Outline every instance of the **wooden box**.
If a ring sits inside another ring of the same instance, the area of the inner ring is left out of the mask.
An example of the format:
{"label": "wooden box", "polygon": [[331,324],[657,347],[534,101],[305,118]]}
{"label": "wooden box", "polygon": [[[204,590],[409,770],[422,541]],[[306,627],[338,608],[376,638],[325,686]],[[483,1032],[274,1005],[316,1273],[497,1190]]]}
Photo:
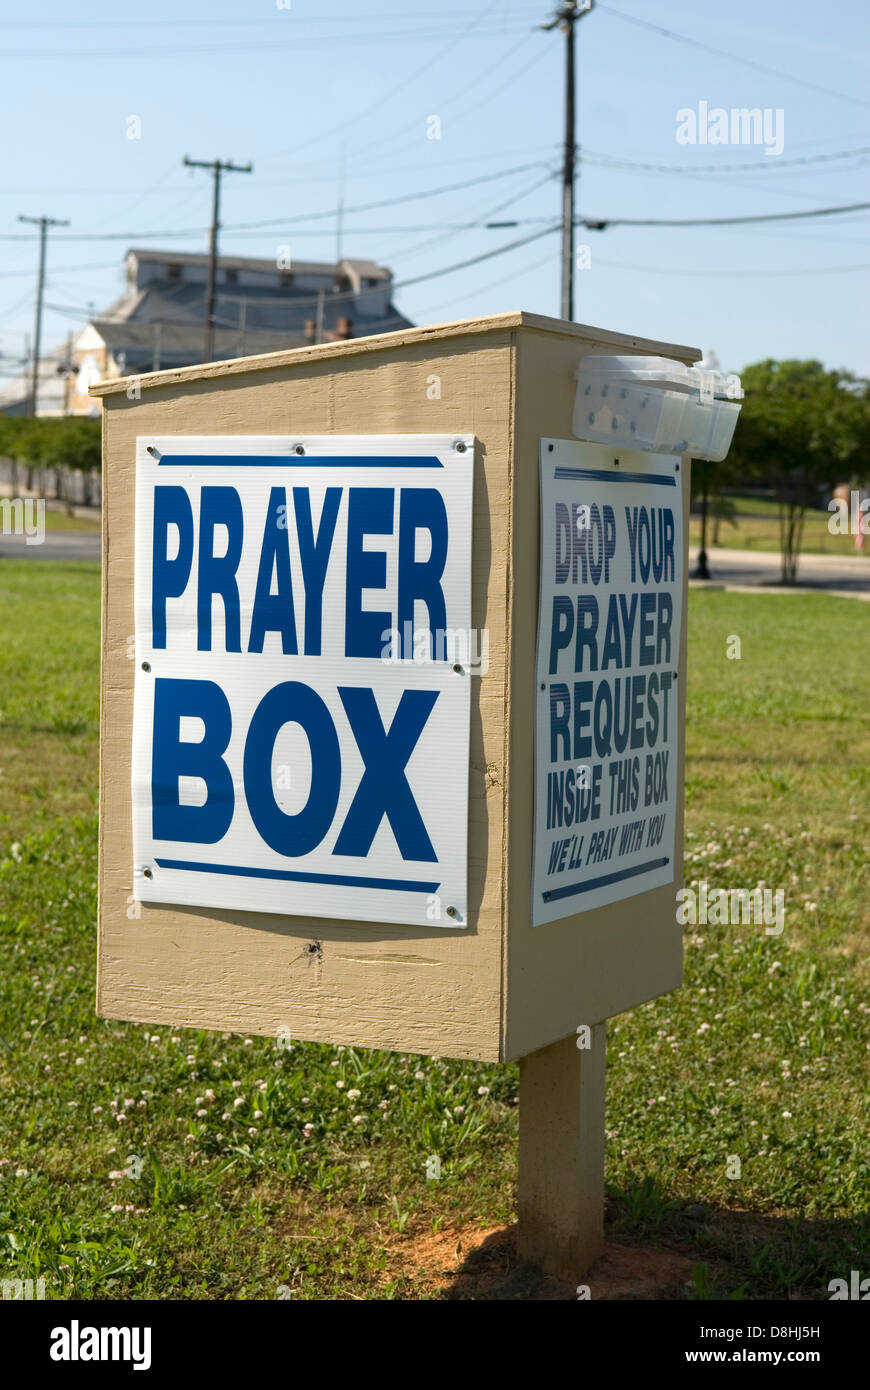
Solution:
{"label": "wooden box", "polygon": [[[96,385],[104,406],[103,608],[98,1013],[104,1017],[271,1035],[487,1061],[516,1059],[671,989],[681,981],[681,932],[675,920],[674,889],[682,883],[682,811],[677,814],[674,884],[533,928],[530,913],[533,824],[535,661],[538,608],[539,502],[538,444],[542,437],[570,440],[577,366],[582,354],[659,354],[695,362],[697,350],[520,313],[508,314],[170,371]],[[462,931],[144,904],[132,913],[131,771],[135,438],[147,435],[470,434],[477,436],[472,541],[472,627],[489,633],[489,670],[474,682],[471,705],[468,864],[469,922]],[[685,680],[678,681],[678,779],[682,777]],[[687,519],[689,475],[684,467],[677,499]],[[684,611],[688,527],[682,525]],[[678,671],[686,672],[684,620]]]}

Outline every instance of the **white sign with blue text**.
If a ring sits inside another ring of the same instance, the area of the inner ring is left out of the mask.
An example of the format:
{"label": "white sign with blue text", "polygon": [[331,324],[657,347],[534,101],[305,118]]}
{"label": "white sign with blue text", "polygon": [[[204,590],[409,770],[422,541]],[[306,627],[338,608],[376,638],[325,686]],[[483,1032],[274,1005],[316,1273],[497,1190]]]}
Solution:
{"label": "white sign with blue text", "polygon": [[683,571],[681,463],[671,455],[615,451],[602,445],[545,439],[540,444],[541,545],[539,618],[536,669],[535,813],[532,925],[548,923],[673,882],[676,819],[680,789],[677,686],[682,617]]}
{"label": "white sign with blue text", "polygon": [[473,436],[404,436],[137,438],[135,542],[135,676],[132,781],[135,896],[143,901],[446,928],[467,926],[467,838],[471,663],[470,624]]}

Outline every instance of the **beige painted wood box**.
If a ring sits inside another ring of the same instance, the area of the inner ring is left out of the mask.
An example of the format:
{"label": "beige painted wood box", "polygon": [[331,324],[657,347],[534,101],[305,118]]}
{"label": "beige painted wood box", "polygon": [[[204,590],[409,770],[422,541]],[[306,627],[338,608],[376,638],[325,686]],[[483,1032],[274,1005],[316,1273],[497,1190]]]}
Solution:
{"label": "beige painted wood box", "polygon": [[[103,608],[98,1013],[105,1017],[307,1039],[480,1060],[513,1060],[678,986],[681,979],[681,934],[675,920],[674,889],[682,883],[682,797],[676,820],[675,883],[533,928],[530,915],[533,825],[535,653],[538,614],[539,498],[538,446],[540,437],[570,440],[577,364],[588,353],[658,354],[695,362],[697,350],[520,313],[509,314],[154,374],[138,379],[139,399],[127,380],[103,382],[92,389],[104,404]],[[468,859],[469,923],[463,931],[145,904],[132,915],[131,749],[135,439],[146,435],[473,434],[477,437],[472,542],[472,627],[489,633],[489,667],[472,688]],[[678,777],[682,780],[685,679],[676,696],[680,727]],[[680,501],[687,517],[689,468],[682,468]],[[685,674],[685,615],[678,670]],[[688,527],[682,526],[684,576]]]}

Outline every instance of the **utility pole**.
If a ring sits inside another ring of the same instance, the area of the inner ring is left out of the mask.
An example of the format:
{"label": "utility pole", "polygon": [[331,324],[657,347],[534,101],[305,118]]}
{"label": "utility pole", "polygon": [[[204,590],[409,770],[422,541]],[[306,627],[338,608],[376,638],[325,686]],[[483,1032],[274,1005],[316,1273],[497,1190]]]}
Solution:
{"label": "utility pole", "polygon": [[326,292],[324,287],[319,287],[317,295],[317,304],[315,334],[315,343],[320,345],[323,341],[325,301]]}
{"label": "utility pole", "polygon": [[343,143],[341,153],[339,187],[339,197],[336,222],[336,262],[340,263],[343,256],[343,234],[344,212],[346,155],[346,143]]}
{"label": "utility pole", "polygon": [[574,231],[575,175],[577,159],[575,125],[575,24],[593,8],[594,0],[564,0],[551,22],[541,26],[543,30],[561,29],[566,39],[565,92],[565,126],[562,179],[561,318],[568,320],[574,319]]}
{"label": "utility pole", "polygon": [[244,166],[235,165],[230,161],[195,161],[186,156],[183,161],[184,167],[209,169],[213,175],[213,201],[205,307],[205,323],[203,361],[208,362],[214,359],[214,310],[220,203],[220,181],[222,172],[234,172],[249,173],[253,172],[253,166],[250,162]]}
{"label": "utility pole", "polygon": [[[706,461],[701,463],[702,490],[701,495],[701,525],[700,544],[696,567],[690,577],[703,580],[711,580],[711,575],[708,564],[707,545],[708,521],[708,487],[710,479],[710,463]],[[721,370],[719,361],[714,350],[709,349],[697,365],[700,369],[708,371],[717,371]],[[697,465],[698,461],[694,461],[693,468]]]}
{"label": "utility pole", "polygon": [[31,390],[29,406],[29,414],[34,417],[37,415],[38,375],[41,344],[41,326],[45,271],[46,244],[47,230],[49,226],[69,226],[68,220],[59,220],[44,216],[38,218],[19,215],[18,221],[37,225],[40,230],[39,235],[40,243],[38,276],[35,315],[34,344],[33,350]]}

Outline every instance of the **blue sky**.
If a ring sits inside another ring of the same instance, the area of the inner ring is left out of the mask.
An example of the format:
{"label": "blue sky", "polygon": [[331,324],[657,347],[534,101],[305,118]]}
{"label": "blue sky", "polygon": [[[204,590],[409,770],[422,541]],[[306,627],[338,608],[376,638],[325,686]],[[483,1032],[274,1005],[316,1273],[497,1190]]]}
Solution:
{"label": "blue sky", "polygon": [[[119,295],[123,253],[129,245],[204,251],[210,206],[210,177],[181,168],[181,158],[253,160],[254,173],[224,179],[222,251],[271,258],[288,243],[295,259],[334,259],[337,204],[345,201],[343,253],[388,264],[400,285],[520,240],[558,221],[564,40],[535,28],[554,13],[550,0],[445,0],[443,7],[384,0],[333,3],[271,0],[155,0],[145,8],[100,4],[72,7],[50,0],[33,10],[6,8],[0,24],[0,88],[5,132],[0,219],[0,367],[9,372],[31,333],[37,247],[18,213],[70,219],[50,237],[43,344],[50,347]],[[578,32],[578,133],[582,149],[578,211],[589,217],[674,218],[788,212],[870,200],[870,7],[855,0],[730,0],[729,5],[613,0],[582,19]],[[725,228],[616,227],[577,235],[591,251],[591,267],[578,272],[577,321],[713,349],[731,371],[766,356],[813,357],[869,375],[867,211],[812,220]],[[559,237],[551,234],[467,268],[398,288],[397,303],[413,322],[429,323],[517,308],[559,315]],[[676,112],[707,106],[781,110],[784,148],[770,157],[761,145],[678,144]],[[644,26],[658,25],[708,48],[698,48]],[[470,224],[509,219],[521,225],[501,230]],[[141,120],[141,139],[126,137],[131,115]],[[426,138],[431,116],[440,117],[440,140]],[[379,209],[353,211],[368,203],[401,199]]]}

